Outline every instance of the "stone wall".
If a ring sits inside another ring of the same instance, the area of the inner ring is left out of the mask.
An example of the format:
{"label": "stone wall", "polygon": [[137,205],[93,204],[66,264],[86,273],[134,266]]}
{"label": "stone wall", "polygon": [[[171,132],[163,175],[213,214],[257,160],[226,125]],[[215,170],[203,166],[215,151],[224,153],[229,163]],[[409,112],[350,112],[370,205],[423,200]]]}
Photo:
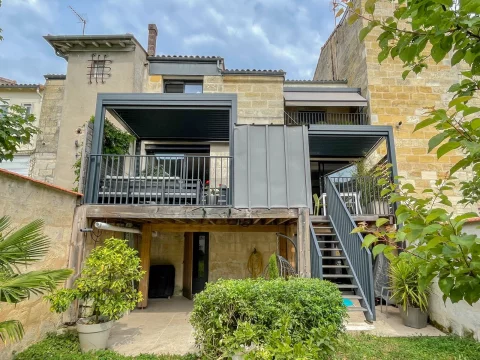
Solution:
{"label": "stone wall", "polygon": [[[0,170],[0,216],[6,215],[10,216],[14,227],[18,228],[36,219],[43,219],[45,223],[44,233],[51,239],[50,250],[44,259],[28,267],[20,266],[19,270],[23,272],[34,270],[59,269],[66,268],[68,263],[69,249],[74,211],[77,200],[77,194],[72,192],[63,190],[23,177]],[[13,319],[21,321],[25,329],[25,335],[22,341],[8,346],[0,345],[0,359],[10,359],[12,351],[19,351],[39,340],[48,332],[54,331],[61,321],[61,316],[49,312],[49,305],[44,301],[42,296],[33,296],[28,300],[15,305],[1,304],[0,321]]]}
{"label": "stone wall", "polygon": [[[358,38],[359,29],[364,25],[359,20],[353,25],[348,25],[346,21],[341,21],[322,49],[314,79],[333,79],[331,67],[336,69],[336,79],[348,79],[348,85],[362,88],[362,93],[369,101],[368,111],[372,124],[393,126],[399,175],[403,176],[420,191],[434,184],[435,180],[443,177],[450,168],[461,159],[458,153],[452,152],[437,160],[435,152],[427,153],[429,139],[437,133],[433,127],[427,127],[417,132],[413,132],[415,126],[423,117],[425,107],[445,107],[450,99],[447,90],[451,84],[459,80],[459,69],[451,67],[449,57],[439,64],[429,63],[429,68],[418,75],[410,74],[406,80],[402,80],[403,64],[397,59],[393,61],[390,57],[379,65],[377,58],[380,51],[376,40],[381,30],[376,29],[369,34],[362,44]],[[390,17],[393,7],[391,1],[381,0],[376,3],[376,17]],[[449,194],[453,204],[461,198],[458,189]],[[459,171],[456,177],[463,179],[470,175],[465,171]],[[462,206],[456,210],[459,212],[469,211]],[[401,122],[402,126],[395,127]]]}
{"label": "stone wall", "polygon": [[58,140],[63,110],[63,102],[65,91],[65,80],[57,79],[47,79],[46,81],[42,105],[39,122],[39,126],[40,132],[37,137],[36,142],[36,150],[32,157],[32,166],[33,170],[32,175],[33,178],[51,183],[53,183],[57,154]]}
{"label": "stone wall", "polygon": [[249,258],[255,248],[262,254],[263,262],[263,268],[267,265],[269,257],[276,252],[276,237],[275,233],[250,233],[246,232],[228,233],[214,232],[210,234],[209,253],[209,281],[215,281],[221,278],[226,279],[241,279],[251,277],[247,267]]}
{"label": "stone wall", "polygon": [[237,94],[238,104],[237,123],[242,124],[283,124],[284,121],[283,76],[241,75],[226,75],[224,76],[206,76],[204,79],[204,93],[233,93]]}

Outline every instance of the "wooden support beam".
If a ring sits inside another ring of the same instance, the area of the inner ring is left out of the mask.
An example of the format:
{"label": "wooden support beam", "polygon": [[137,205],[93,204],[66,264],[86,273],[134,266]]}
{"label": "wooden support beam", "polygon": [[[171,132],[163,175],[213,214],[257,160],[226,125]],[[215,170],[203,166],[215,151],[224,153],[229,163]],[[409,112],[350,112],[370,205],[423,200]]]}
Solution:
{"label": "wooden support beam", "polygon": [[82,41],[76,41],[76,43],[80,45],[82,47],[86,47],[85,43]]}
{"label": "wooden support beam", "polygon": [[139,289],[142,293],[143,297],[142,301],[138,303],[138,308],[146,308],[148,304],[148,294],[150,262],[150,258],[152,235],[152,224],[144,224],[142,227],[142,236],[140,246],[140,255],[142,270],[146,272],[144,276],[139,283]]}
{"label": "wooden support beam", "polygon": [[265,220],[264,225],[268,225],[277,219],[273,218],[271,219]]}
{"label": "wooden support beam", "polygon": [[258,223],[261,219],[259,217],[257,220],[256,218],[253,222],[254,225]]}
{"label": "wooden support beam", "polygon": [[124,42],[122,41],[120,41],[119,44],[120,46],[125,47],[126,46]]}
{"label": "wooden support beam", "polygon": [[[294,268],[296,268],[298,262],[297,259],[297,253],[293,244],[289,241],[287,243],[287,259]],[[285,234],[291,239],[294,241],[296,241],[295,237],[296,227],[295,225],[287,225]]]}
{"label": "wooden support beam", "polygon": [[286,227],[282,225],[252,225],[248,226],[234,225],[229,225],[193,224],[151,224],[152,231],[163,232],[280,232],[285,233]]}
{"label": "wooden support beam", "polygon": [[92,42],[91,41],[92,45],[96,46],[94,47],[99,47],[99,44],[97,42],[93,41]]}
{"label": "wooden support beam", "polygon": [[124,205],[83,205],[87,207],[87,218],[99,218],[103,219],[107,218],[118,219],[124,218],[150,220],[157,219],[255,219],[296,219],[298,216],[298,209],[294,208],[288,209],[283,208],[267,209],[240,209],[224,207],[207,207],[185,206]]}
{"label": "wooden support beam", "polygon": [[298,269],[300,277],[311,277],[310,250],[309,217],[309,208],[299,208],[299,214],[297,226],[297,245],[299,265]]}
{"label": "wooden support beam", "polygon": [[111,43],[107,41],[105,41],[105,43],[108,47],[112,47]]}
{"label": "wooden support beam", "polygon": [[279,225],[283,224],[291,220],[292,219],[288,219],[289,218],[281,220],[280,220],[276,223]]}

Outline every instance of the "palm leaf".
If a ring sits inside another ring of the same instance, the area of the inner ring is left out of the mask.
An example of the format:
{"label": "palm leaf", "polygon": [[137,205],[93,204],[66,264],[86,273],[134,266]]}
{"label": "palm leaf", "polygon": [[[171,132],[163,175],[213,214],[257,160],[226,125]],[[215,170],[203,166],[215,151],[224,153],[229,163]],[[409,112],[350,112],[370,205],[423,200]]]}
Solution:
{"label": "palm leaf", "polygon": [[61,270],[32,271],[27,273],[19,274],[10,274],[6,276],[0,277],[0,302],[17,303],[28,298],[31,295],[39,295],[54,290],[59,283],[67,279],[71,274],[73,270],[67,269]]}
{"label": "palm leaf", "polygon": [[17,320],[9,320],[0,322],[0,338],[5,344],[9,341],[17,341],[23,338],[24,330],[22,324]]}
{"label": "palm leaf", "polygon": [[[43,234],[44,220],[35,220],[30,223],[18,229],[16,229],[6,234],[0,234],[0,269],[8,272],[13,273],[15,266],[21,264],[27,264],[39,260],[47,253],[49,246],[49,238]],[[10,224],[8,217],[2,217],[0,220],[0,231],[5,231]]]}

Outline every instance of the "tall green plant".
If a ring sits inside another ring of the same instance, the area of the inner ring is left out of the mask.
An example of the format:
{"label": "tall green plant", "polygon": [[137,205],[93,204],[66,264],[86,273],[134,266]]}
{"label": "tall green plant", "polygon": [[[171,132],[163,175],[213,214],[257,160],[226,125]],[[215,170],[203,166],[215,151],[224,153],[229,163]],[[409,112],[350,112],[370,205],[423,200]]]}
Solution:
{"label": "tall green plant", "polygon": [[401,257],[393,262],[389,270],[389,274],[391,282],[392,292],[392,297],[397,303],[401,305],[404,311],[407,311],[408,307],[419,308],[421,311],[426,312],[428,308],[428,289],[422,289],[419,285],[419,269],[418,262],[411,256],[404,254],[405,256]]}
{"label": "tall green plant", "polygon": [[268,267],[268,271],[269,279],[273,280],[274,279],[280,278],[276,254],[272,254],[269,259]]}
{"label": "tall green plant", "polygon": [[134,282],[141,280],[145,273],[141,270],[140,259],[136,250],[129,247],[126,240],[111,238],[105,241],[103,246],[95,247],[87,258],[80,277],[74,282],[74,288],[58,290],[45,298],[50,301],[52,311],[60,313],[65,312],[73,301],[79,299],[93,302],[93,312],[92,323],[99,323],[103,321],[102,317],[112,320],[118,319],[126,312],[134,309],[137,303],[142,300],[142,294],[133,287]]}
{"label": "tall green plant", "polygon": [[[0,218],[0,303],[17,304],[27,299],[32,295],[44,294],[53,290],[73,272],[69,269],[59,270],[47,270],[20,272],[22,266],[31,265],[42,259],[48,252],[50,240],[43,234],[44,220],[36,220],[18,229],[11,228],[11,222],[9,217],[5,216]],[[8,320],[0,323],[0,338],[3,342],[20,340],[24,334],[23,325],[17,320]]]}

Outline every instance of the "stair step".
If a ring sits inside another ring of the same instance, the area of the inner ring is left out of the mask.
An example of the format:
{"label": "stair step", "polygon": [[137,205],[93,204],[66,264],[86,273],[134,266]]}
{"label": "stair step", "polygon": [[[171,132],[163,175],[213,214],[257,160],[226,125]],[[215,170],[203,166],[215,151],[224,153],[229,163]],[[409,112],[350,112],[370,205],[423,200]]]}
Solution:
{"label": "stair step", "polygon": [[361,296],[357,295],[342,294],[342,297],[347,299],[354,300],[359,300],[364,299]]}
{"label": "stair step", "polygon": [[326,278],[353,278],[353,276],[348,274],[323,274],[323,277]]}
{"label": "stair step", "polygon": [[328,229],[330,230],[334,228],[330,226],[315,226],[314,224],[313,228],[316,229]]}
{"label": "stair step", "polygon": [[337,240],[317,240],[318,243],[339,243],[339,241]]}
{"label": "stair step", "polygon": [[322,256],[322,259],[325,260],[344,260],[347,258],[343,256]]}
{"label": "stair step", "polygon": [[350,284],[336,284],[339,289],[354,289],[358,288],[358,286]]}
{"label": "stair step", "polygon": [[324,265],[321,267],[325,269],[328,268],[334,268],[332,269],[338,268],[336,269],[341,268],[346,268],[346,269],[350,267],[347,265]]}
{"label": "stair step", "polygon": [[343,251],[342,249],[336,248],[321,248],[321,250],[328,251]]}
{"label": "stair step", "polygon": [[368,309],[361,307],[347,307],[347,311],[350,312],[355,312],[359,311],[364,312],[368,311]]}

